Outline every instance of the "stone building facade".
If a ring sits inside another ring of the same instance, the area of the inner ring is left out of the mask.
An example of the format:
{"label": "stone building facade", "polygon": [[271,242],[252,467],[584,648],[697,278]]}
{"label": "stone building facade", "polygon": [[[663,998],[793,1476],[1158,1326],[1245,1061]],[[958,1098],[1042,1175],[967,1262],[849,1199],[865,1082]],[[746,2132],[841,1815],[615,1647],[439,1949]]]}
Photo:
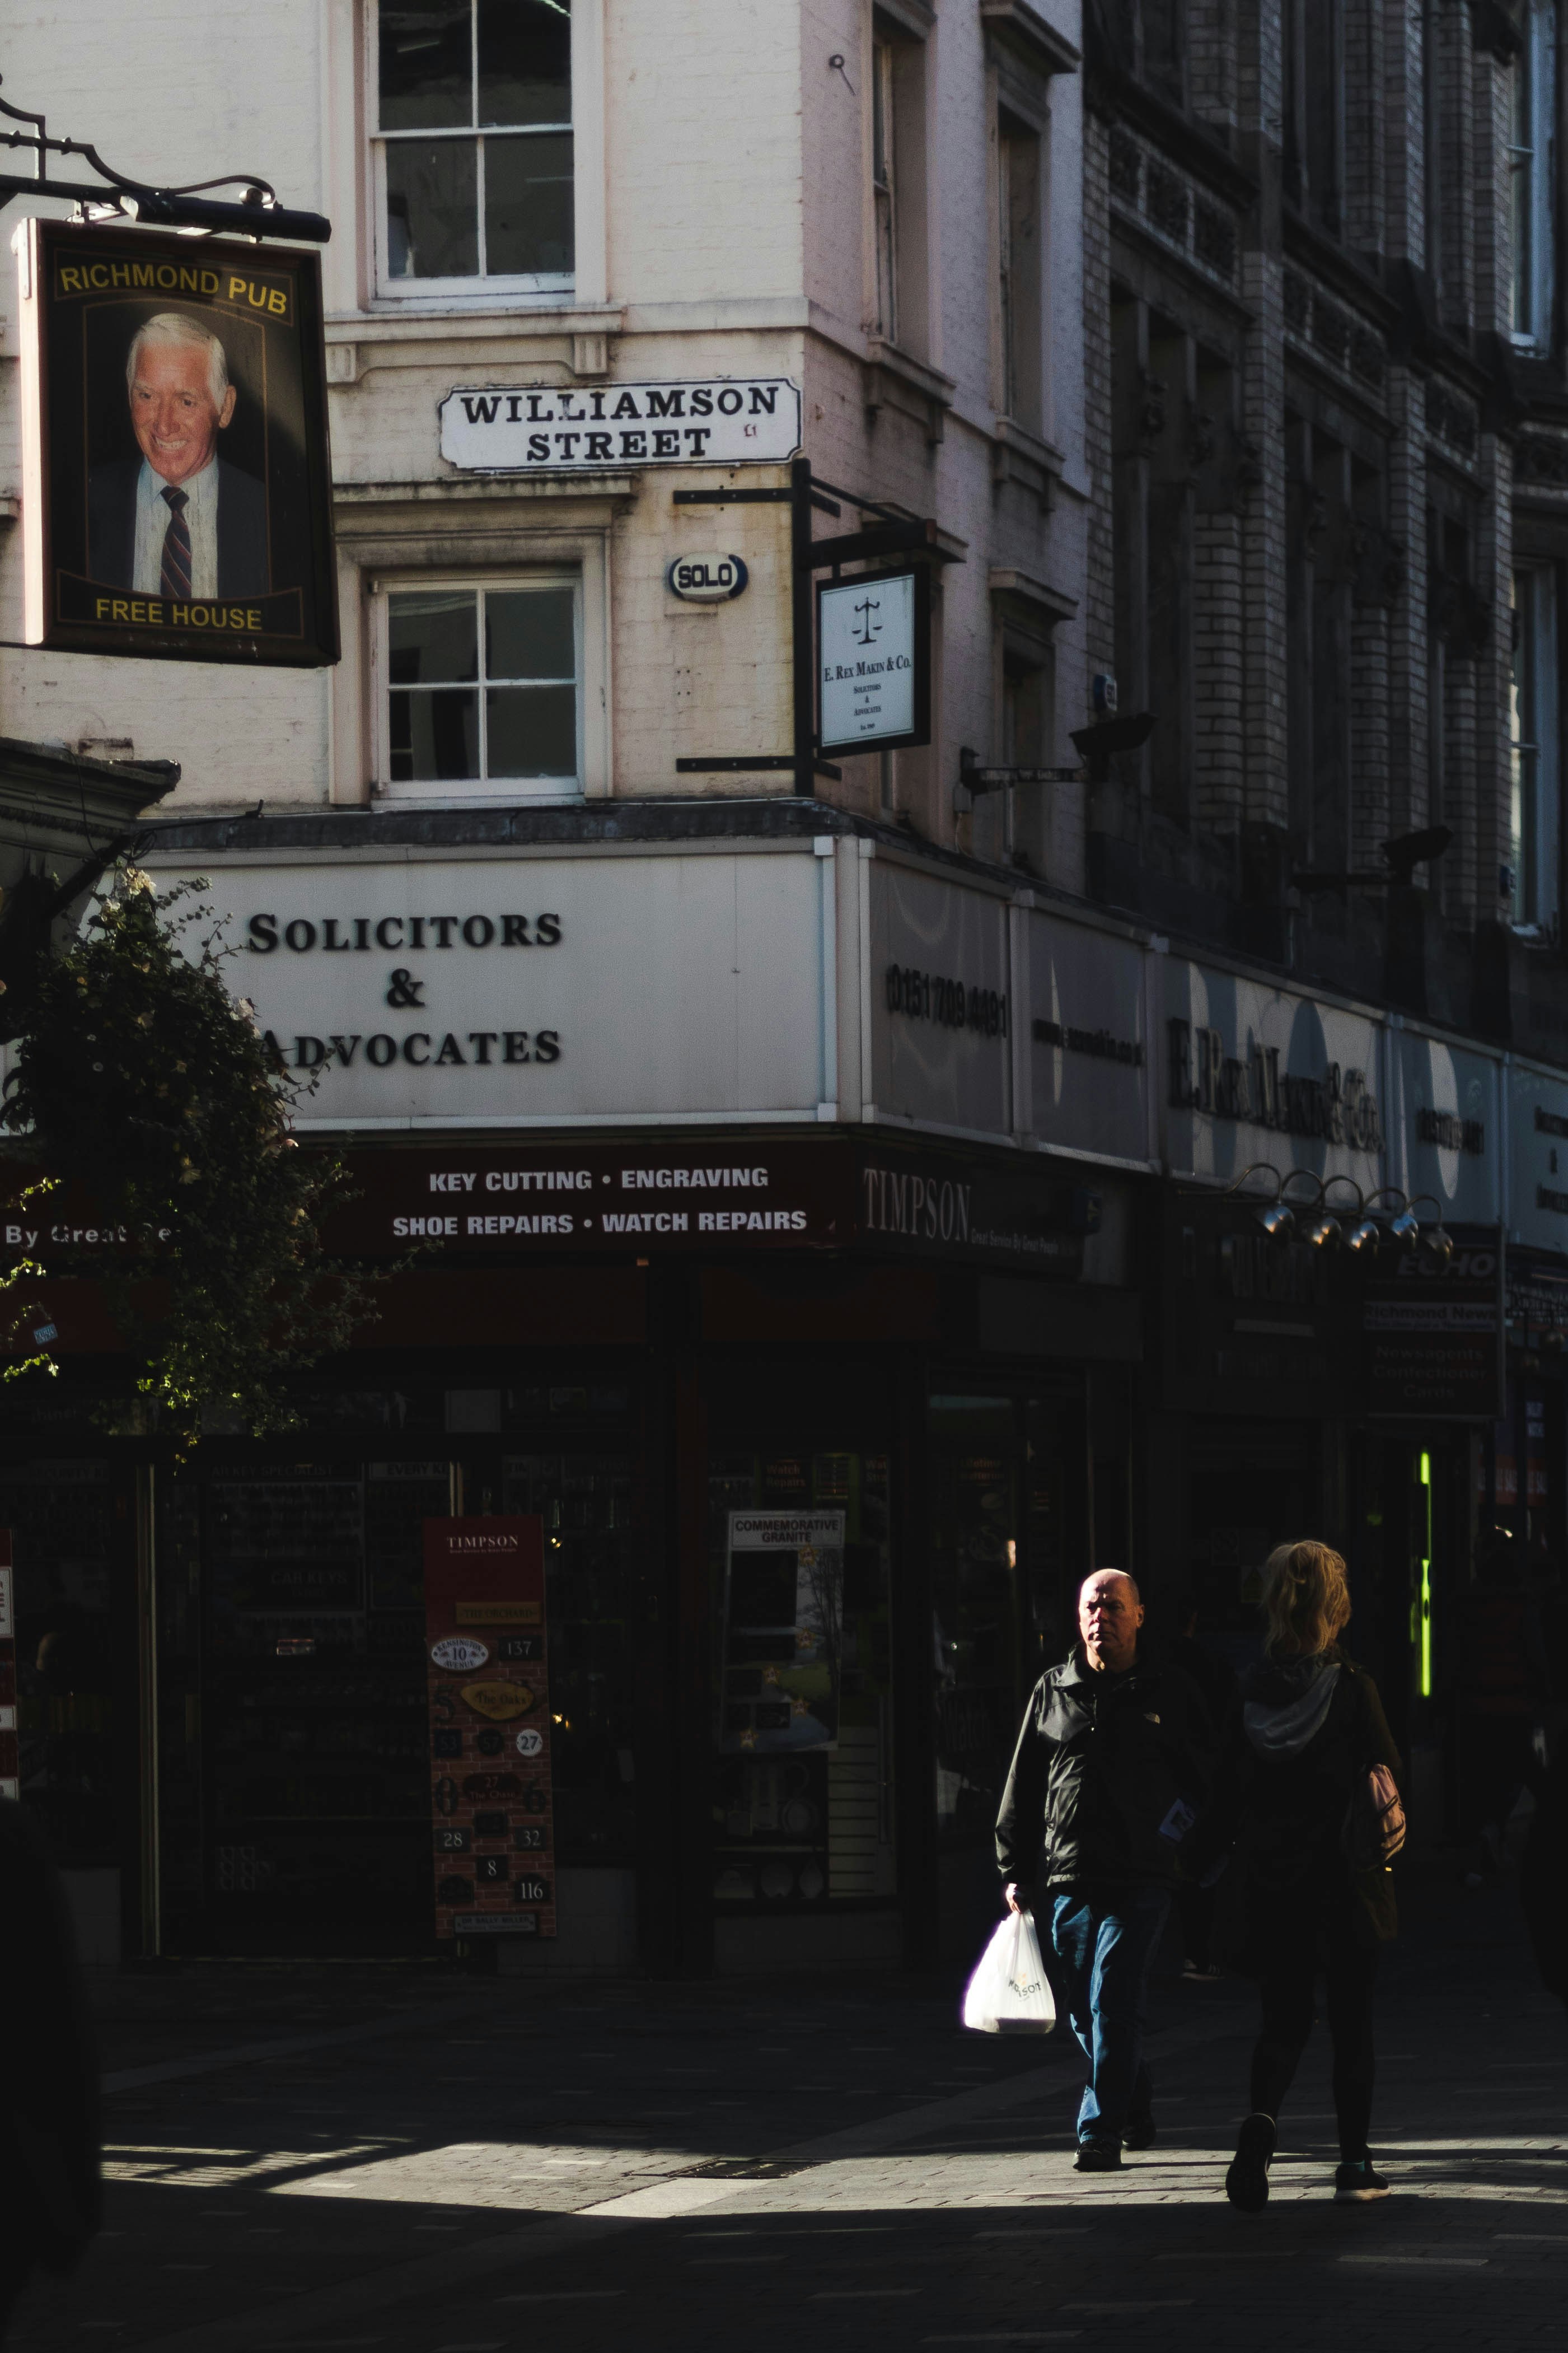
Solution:
{"label": "stone building facade", "polygon": [[[1568,548],[1568,452],[1558,231],[1562,145],[1555,5],[1434,0],[1412,8],[1357,0],[1097,0],[1086,12],[1085,259],[1087,406],[1094,489],[1088,583],[1089,668],[1117,675],[1121,714],[1153,713],[1149,741],[1087,795],[1086,883],[1090,894],[1254,954],[1311,979],[1550,1053],[1568,1045],[1560,975],[1561,565]],[[1378,868],[1384,840],[1441,825],[1452,845],[1393,892],[1296,891],[1293,877]]]}
{"label": "stone building facade", "polygon": [[[323,261],[344,659],[337,671],[289,680],[0,652],[8,732],[121,757],[174,757],[185,771],[176,806],[379,809],[401,799],[570,801],[790,792],[789,776],[764,770],[682,773],[677,761],[790,748],[788,510],[731,508],[724,523],[752,582],[733,607],[682,605],[665,586],[669,558],[711,541],[713,521],[677,511],[672,488],[783,481],[784,469],[610,466],[527,480],[463,470],[441,453],[437,406],[458,385],[592,396],[625,382],[766,375],[801,387],[804,448],[821,476],[938,528],[936,739],[931,748],[858,761],[818,783],[828,800],[949,846],[1026,847],[1036,867],[1075,876],[1082,865],[1078,802],[955,812],[956,753],[1068,762],[1086,693],[1080,595],[1089,483],[1082,446],[1079,0],[521,0],[516,7],[389,0],[214,0],[198,40],[174,17],[143,26],[127,73],[105,0],[81,0],[66,42],[54,8],[16,30],[5,89],[126,172],[163,185],[250,168],[334,224]],[[483,575],[564,582],[576,603],[577,752],[550,777],[392,776],[387,663],[395,598]],[[20,533],[0,539],[0,635],[19,638]],[[0,397],[0,459],[14,493],[19,462],[14,366]]]}

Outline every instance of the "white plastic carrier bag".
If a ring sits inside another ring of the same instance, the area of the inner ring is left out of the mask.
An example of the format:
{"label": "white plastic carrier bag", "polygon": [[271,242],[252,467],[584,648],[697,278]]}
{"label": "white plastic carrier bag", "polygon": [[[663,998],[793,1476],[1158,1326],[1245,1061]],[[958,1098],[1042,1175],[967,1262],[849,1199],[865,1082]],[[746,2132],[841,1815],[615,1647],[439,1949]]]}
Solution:
{"label": "white plastic carrier bag", "polygon": [[1052,2031],[1056,2022],[1055,2005],[1032,1915],[1026,1911],[1009,1914],[996,1928],[965,1990],[962,2017],[965,2028],[987,2033],[1043,2034]]}

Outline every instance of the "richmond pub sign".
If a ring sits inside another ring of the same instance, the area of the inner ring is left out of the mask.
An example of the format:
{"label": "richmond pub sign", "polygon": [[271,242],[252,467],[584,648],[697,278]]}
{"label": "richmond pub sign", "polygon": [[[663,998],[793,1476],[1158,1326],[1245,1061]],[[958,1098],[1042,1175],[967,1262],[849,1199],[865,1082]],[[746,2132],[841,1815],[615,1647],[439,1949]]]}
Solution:
{"label": "richmond pub sign", "polygon": [[25,638],[32,644],[124,656],[300,668],[332,664],[339,656],[319,257],[299,250],[32,218],[20,232]]}

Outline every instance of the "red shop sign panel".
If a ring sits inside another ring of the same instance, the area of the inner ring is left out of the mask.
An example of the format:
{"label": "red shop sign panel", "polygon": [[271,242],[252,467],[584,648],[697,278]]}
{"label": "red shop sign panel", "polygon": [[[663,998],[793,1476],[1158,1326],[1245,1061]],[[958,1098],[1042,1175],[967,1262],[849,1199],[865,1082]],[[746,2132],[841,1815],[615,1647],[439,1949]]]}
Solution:
{"label": "red shop sign panel", "polygon": [[0,1798],[16,1799],[19,1795],[12,1535],[9,1529],[0,1529]]}
{"label": "red shop sign panel", "polygon": [[552,1936],[557,1933],[542,1524],[536,1515],[427,1519],[424,1524],[427,1676],[431,1756],[433,1870],[437,1934],[441,1938],[501,1936]]}

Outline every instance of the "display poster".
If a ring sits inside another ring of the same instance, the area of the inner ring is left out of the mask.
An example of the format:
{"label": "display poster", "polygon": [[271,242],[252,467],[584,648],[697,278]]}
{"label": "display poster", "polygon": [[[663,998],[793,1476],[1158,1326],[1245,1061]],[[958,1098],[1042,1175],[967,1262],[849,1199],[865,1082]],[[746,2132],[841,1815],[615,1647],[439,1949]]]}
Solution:
{"label": "display poster", "polygon": [[1368,1284],[1361,1311],[1363,1338],[1361,1360],[1368,1409],[1372,1414],[1480,1419],[1499,1419],[1504,1410],[1503,1257],[1499,1231],[1479,1229],[1470,1237],[1457,1236],[1453,1258],[1440,1265],[1424,1250],[1403,1252],[1386,1275],[1381,1271]]}
{"label": "display poster", "polygon": [[424,1524],[426,1633],[431,1760],[433,1870],[437,1935],[443,1938],[500,1936],[554,1936],[556,1925],[542,1521],[530,1514],[426,1519]]}
{"label": "display poster", "polygon": [[841,1511],[799,1513],[731,1512],[728,1517],[720,1748],[724,1753],[797,1752],[835,1749],[838,1743],[845,1514]]}
{"label": "display poster", "polygon": [[12,1531],[0,1527],[0,1799],[16,1800],[19,1796],[15,1626],[13,1596]]}
{"label": "display poster", "polygon": [[339,653],[319,258],[313,252],[33,218],[20,231],[26,641],[74,650],[261,666],[333,664]]}

